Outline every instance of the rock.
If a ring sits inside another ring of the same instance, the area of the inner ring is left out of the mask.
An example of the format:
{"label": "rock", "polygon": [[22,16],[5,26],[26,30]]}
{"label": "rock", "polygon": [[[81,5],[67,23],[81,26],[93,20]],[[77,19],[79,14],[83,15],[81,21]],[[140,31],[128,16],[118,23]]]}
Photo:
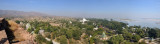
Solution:
{"label": "rock", "polygon": [[36,42],[34,42],[34,37],[30,34],[28,33],[30,32],[28,32],[19,26],[16,22],[9,20],[5,20],[4,18],[0,18],[0,36],[1,34],[0,39],[0,44],[10,44],[8,43],[17,44],[36,44]]}
{"label": "rock", "polygon": [[5,30],[1,30],[0,33],[1,37],[0,35],[0,44],[9,44],[9,42],[7,38],[7,36],[5,32]]}

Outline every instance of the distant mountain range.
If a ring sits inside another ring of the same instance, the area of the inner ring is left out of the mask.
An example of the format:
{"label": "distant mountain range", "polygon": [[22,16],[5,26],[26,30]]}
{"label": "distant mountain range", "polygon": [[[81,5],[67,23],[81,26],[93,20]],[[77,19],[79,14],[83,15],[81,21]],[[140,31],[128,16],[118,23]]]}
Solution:
{"label": "distant mountain range", "polygon": [[48,16],[48,14],[41,13],[37,12],[27,12],[21,11],[9,10],[0,10],[0,15],[1,17],[5,17],[8,16],[6,17],[13,16],[11,17],[16,16],[14,17],[19,16]]}

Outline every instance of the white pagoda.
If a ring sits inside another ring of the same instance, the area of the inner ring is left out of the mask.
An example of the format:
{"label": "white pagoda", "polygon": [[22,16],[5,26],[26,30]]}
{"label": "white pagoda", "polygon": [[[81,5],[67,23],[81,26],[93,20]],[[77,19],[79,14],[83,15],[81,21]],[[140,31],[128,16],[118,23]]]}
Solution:
{"label": "white pagoda", "polygon": [[84,18],[81,20],[79,21],[82,22],[83,25],[87,20],[88,22],[88,20]]}

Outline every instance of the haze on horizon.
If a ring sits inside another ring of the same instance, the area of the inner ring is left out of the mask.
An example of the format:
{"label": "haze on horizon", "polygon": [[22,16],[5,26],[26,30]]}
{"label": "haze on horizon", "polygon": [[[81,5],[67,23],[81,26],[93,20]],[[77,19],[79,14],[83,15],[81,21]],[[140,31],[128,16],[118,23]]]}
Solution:
{"label": "haze on horizon", "polygon": [[87,17],[104,18],[160,18],[159,15],[160,17],[160,0],[0,0],[0,7],[1,5],[0,9],[3,10],[10,10],[27,11],[33,11],[45,13],[52,15],[60,16],[64,16],[79,17]]}

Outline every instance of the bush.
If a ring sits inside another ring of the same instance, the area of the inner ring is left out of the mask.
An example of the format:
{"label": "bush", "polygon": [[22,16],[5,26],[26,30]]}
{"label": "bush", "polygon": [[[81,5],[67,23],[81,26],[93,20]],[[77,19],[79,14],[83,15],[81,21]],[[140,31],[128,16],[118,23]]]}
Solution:
{"label": "bush", "polygon": [[72,38],[72,30],[67,30],[66,34],[68,39]]}
{"label": "bush", "polygon": [[61,43],[59,44],[67,44],[67,39],[65,35],[60,36],[58,39],[60,40],[57,40]]}
{"label": "bush", "polygon": [[46,42],[46,39],[41,35],[37,35],[36,37],[36,41],[41,44],[42,42]]}
{"label": "bush", "polygon": [[73,33],[73,38],[77,40],[81,40],[80,39],[81,34],[82,34],[80,30],[74,30]]}
{"label": "bush", "polygon": [[132,37],[134,42],[138,42],[141,37],[138,35],[133,35],[133,37]]}
{"label": "bush", "polygon": [[46,44],[53,44],[52,41],[47,41]]}
{"label": "bush", "polygon": [[116,35],[118,36],[114,36],[109,40],[109,44],[119,44],[123,42],[124,40],[123,36],[121,35]]}

